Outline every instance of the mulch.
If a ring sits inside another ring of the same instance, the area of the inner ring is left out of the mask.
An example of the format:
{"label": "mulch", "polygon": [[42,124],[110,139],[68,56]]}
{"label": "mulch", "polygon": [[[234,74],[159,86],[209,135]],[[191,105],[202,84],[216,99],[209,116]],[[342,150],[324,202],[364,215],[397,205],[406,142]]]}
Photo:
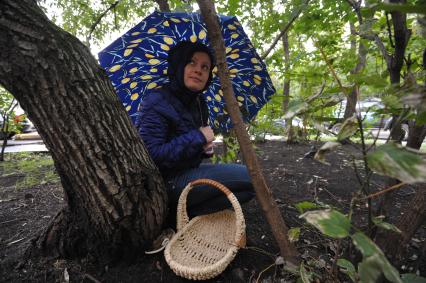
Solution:
{"label": "mulch", "polygon": [[[106,265],[100,266],[93,264],[93,260],[90,256],[80,259],[56,259],[34,258],[24,263],[21,261],[26,249],[31,242],[47,225],[64,204],[61,184],[47,184],[26,188],[17,189],[14,183],[25,176],[19,175],[2,176],[0,178],[0,282],[188,282],[172,273],[165,261],[163,254],[143,255],[130,262],[125,259],[111,266]],[[353,145],[345,145],[325,157],[331,165],[325,165],[315,160],[310,152],[322,144],[313,142],[289,145],[281,141],[266,141],[268,142],[255,144],[265,177],[286,222],[289,227],[302,227],[300,237],[296,245],[305,262],[306,270],[315,272],[317,282],[333,282],[330,270],[336,247],[335,242],[323,236],[315,229],[305,223],[294,205],[302,201],[308,201],[326,204],[348,213],[351,197],[359,190],[360,185],[354,171],[352,156],[359,157],[359,152]],[[206,282],[295,282],[297,277],[284,270],[282,266],[275,264],[280,252],[258,202],[255,200],[243,206],[247,227],[248,247],[240,250],[236,258],[221,275]],[[422,276],[426,275],[426,260],[422,249],[426,236],[424,225],[417,233],[412,241],[402,271],[407,272],[419,272]],[[412,187],[406,186],[395,193],[393,219],[397,217],[408,203],[414,192]],[[355,206],[354,219],[357,226],[361,228],[366,224],[366,206]],[[377,190],[384,187],[386,179],[380,176],[374,175],[372,181],[373,188]],[[351,281],[341,273],[339,279]]]}

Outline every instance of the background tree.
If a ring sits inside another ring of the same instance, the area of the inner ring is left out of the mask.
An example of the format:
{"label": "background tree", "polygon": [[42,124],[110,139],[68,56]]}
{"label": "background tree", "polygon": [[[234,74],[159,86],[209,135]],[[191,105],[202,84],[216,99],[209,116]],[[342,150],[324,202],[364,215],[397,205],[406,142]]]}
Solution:
{"label": "background tree", "polygon": [[0,86],[0,140],[1,144],[0,155],[0,161],[4,161],[4,154],[8,139],[13,131],[17,131],[16,126],[13,122],[14,114],[14,110],[17,105],[17,103],[13,96],[3,88]]}

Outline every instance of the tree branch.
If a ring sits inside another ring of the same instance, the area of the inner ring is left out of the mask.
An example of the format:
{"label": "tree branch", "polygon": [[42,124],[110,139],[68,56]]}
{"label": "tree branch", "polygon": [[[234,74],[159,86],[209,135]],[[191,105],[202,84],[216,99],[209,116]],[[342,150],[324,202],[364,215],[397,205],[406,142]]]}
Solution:
{"label": "tree branch", "polygon": [[305,0],[304,4],[302,4],[298,11],[292,13],[293,15],[289,22],[287,23],[281,31],[279,35],[275,38],[273,42],[267,51],[261,56],[260,56],[263,61],[269,54],[276,45],[281,38],[288,30],[296,19],[297,19],[308,4],[310,0]]}
{"label": "tree branch", "polygon": [[386,21],[387,25],[388,33],[390,44],[392,48],[395,48],[395,46],[392,39],[392,32],[389,20],[389,13],[387,12],[385,13],[386,17]]}
{"label": "tree branch", "polygon": [[89,46],[90,46],[90,41],[93,33],[96,27],[100,22],[105,15],[111,10],[115,8],[121,1],[122,0],[117,0],[119,1],[114,2],[111,6],[100,15],[92,25],[90,28],[89,34],[87,35],[86,40],[86,45]]}
{"label": "tree branch", "polygon": [[161,13],[162,12],[171,12],[169,4],[168,4],[167,0],[155,0],[155,2],[159,5]]}
{"label": "tree branch", "polygon": [[387,67],[390,68],[391,64],[392,57],[391,56],[386,49],[386,48],[378,35],[374,33],[375,34],[366,35],[368,34],[360,34],[359,32],[355,34],[359,35],[362,38],[372,41],[374,41],[385,60],[387,64]]}

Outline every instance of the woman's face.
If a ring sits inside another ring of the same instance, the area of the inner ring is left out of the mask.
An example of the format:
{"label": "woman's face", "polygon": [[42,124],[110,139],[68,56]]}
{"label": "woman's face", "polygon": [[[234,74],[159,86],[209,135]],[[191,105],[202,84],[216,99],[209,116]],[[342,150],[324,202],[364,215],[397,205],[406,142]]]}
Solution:
{"label": "woman's face", "polygon": [[191,61],[185,66],[184,71],[184,83],[186,87],[190,90],[194,92],[198,92],[204,89],[208,80],[210,72],[211,63],[210,58],[208,54],[204,52],[195,52],[192,57]]}

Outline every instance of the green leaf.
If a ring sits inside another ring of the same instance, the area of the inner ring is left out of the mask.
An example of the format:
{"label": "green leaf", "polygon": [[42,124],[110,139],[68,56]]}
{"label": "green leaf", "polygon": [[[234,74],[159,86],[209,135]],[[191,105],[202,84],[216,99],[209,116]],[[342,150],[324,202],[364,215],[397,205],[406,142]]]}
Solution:
{"label": "green leaf", "polygon": [[335,238],[343,238],[349,236],[349,232],[351,227],[350,221],[347,216],[335,210],[332,209],[309,211],[301,215],[300,217],[305,218],[307,222],[311,224],[321,231],[324,234],[330,237]]}
{"label": "green leaf", "polygon": [[301,229],[300,227],[297,227],[289,229],[288,233],[288,237],[290,242],[297,242],[299,239],[301,231]]}
{"label": "green leaf", "polygon": [[422,277],[412,273],[401,274],[401,278],[404,283],[426,283],[426,278]]}
{"label": "green leaf", "polygon": [[351,236],[354,243],[361,252],[364,257],[369,257],[374,255],[375,254],[383,254],[383,253],[372,240],[359,231]]}
{"label": "green leaf", "polygon": [[381,270],[381,266],[377,259],[377,256],[372,256],[365,259],[360,263],[358,265],[358,271],[360,279],[361,282],[365,282],[365,283],[369,282],[374,283],[372,282],[377,282],[378,279],[382,273]]}
{"label": "green leaf", "polygon": [[309,107],[309,104],[305,102],[301,102],[291,106],[288,110],[283,117],[285,119],[290,119],[299,114],[304,112],[308,111]]}
{"label": "green leaf", "polygon": [[389,143],[379,147],[372,153],[367,156],[368,163],[371,168],[378,173],[387,176],[395,178],[407,183],[411,183],[426,182],[426,161],[420,151],[404,148],[401,146],[394,143]]}
{"label": "green leaf", "polygon": [[301,214],[305,211],[305,210],[318,208],[322,208],[323,206],[317,204],[312,202],[307,201],[303,201],[296,204],[295,206]]}
{"label": "green leaf", "polygon": [[350,137],[355,134],[358,129],[358,123],[357,119],[355,115],[353,115],[353,116],[345,120],[337,136],[337,140],[340,141],[344,140]]}
{"label": "green leaf", "polygon": [[314,159],[318,160],[318,161],[327,165],[331,165],[325,160],[325,154],[340,146],[341,146],[341,144],[336,142],[326,142],[316,153],[314,157]]}
{"label": "green leaf", "polygon": [[383,217],[374,217],[372,220],[375,225],[384,229],[393,231],[398,233],[402,233],[400,229],[399,229],[394,225],[383,221]]}
{"label": "green leaf", "polygon": [[341,271],[349,276],[353,282],[356,282],[356,270],[353,264],[349,261],[345,259],[339,259],[337,260],[337,264],[341,269]]}
{"label": "green leaf", "polygon": [[384,255],[380,248],[369,238],[361,232],[358,232],[351,236],[353,241],[355,245],[361,252],[363,256],[363,261],[359,264],[358,269],[359,275],[362,282],[376,282],[376,280],[381,273],[383,273],[387,280],[396,283],[403,283],[399,275],[399,272],[392,266]]}
{"label": "green leaf", "polygon": [[373,5],[369,8],[374,11],[381,10],[383,10],[389,12],[397,11],[400,12],[407,13],[422,14],[426,14],[426,5],[419,5],[403,4],[383,3],[378,3],[380,4]]}

